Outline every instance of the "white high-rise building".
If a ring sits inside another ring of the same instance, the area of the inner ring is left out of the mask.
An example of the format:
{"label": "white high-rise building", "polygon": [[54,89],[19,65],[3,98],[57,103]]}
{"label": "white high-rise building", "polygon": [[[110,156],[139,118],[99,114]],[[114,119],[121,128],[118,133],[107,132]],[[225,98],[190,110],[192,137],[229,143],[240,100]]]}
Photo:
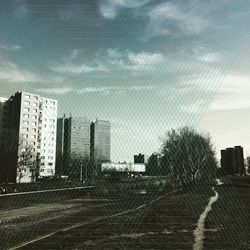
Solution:
{"label": "white high-rise building", "polygon": [[40,153],[41,165],[40,172],[40,176],[53,176],[55,173],[56,151],[56,142],[57,120],[57,107],[58,105],[57,100],[41,97],[40,98],[40,104],[39,109],[40,107],[39,118],[39,131]]}
{"label": "white high-rise building", "polygon": [[[39,95],[26,92],[17,92],[7,100],[5,99],[0,100],[2,104],[1,106],[6,110],[1,111],[0,120],[1,118],[0,125],[1,125],[0,132],[0,144],[6,144],[7,138],[14,135],[17,139],[17,152],[18,158],[25,151],[29,150],[31,159],[33,159],[33,163],[39,165],[39,176],[53,176],[55,172],[56,144],[57,107],[57,100],[47,98],[39,96]],[[20,182],[30,182],[34,176],[29,170],[30,169],[25,167],[19,168],[17,167],[16,179]],[[7,122],[7,127],[8,133],[6,133],[6,120]]]}

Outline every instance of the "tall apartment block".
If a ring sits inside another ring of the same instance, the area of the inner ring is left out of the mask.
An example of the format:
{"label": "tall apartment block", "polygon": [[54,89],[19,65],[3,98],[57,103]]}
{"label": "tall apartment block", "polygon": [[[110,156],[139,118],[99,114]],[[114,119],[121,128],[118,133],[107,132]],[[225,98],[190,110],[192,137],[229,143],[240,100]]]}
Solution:
{"label": "tall apartment block", "polygon": [[97,121],[91,123],[91,159],[94,159],[99,160],[103,162],[110,162],[110,152],[111,142],[110,144],[111,138],[111,126],[110,121],[99,120],[95,120]]}
{"label": "tall apartment block", "polygon": [[244,159],[243,148],[240,146],[234,146],[236,147],[228,148],[221,150],[221,166],[224,173],[224,174],[229,175],[234,175],[238,174],[241,175],[245,174]]}
{"label": "tall apartment block", "polygon": [[[58,119],[57,136],[57,172],[61,174],[69,174],[69,164],[76,164],[76,162],[80,163],[81,160],[90,158],[90,122],[88,119],[81,117],[71,117],[67,118],[65,117]],[[75,161],[75,163],[71,162]]]}
{"label": "tall apartment block", "polygon": [[[53,176],[55,173],[56,140],[57,112],[57,100],[47,98],[39,96],[39,95],[26,92],[17,92],[7,100],[1,99],[0,112],[1,127],[0,130],[0,142],[1,146],[6,145],[6,143],[10,137],[15,138],[17,146],[16,154],[18,162],[21,153],[29,149],[30,153],[30,158],[34,160],[39,159],[40,163],[39,176]],[[31,174],[28,168],[23,167],[16,170],[16,179],[21,182],[31,182]]]}

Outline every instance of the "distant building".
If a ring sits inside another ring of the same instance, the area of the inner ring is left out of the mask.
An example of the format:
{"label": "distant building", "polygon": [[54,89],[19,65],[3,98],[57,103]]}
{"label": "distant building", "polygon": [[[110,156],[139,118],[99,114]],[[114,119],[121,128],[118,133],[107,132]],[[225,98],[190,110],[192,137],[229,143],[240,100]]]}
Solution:
{"label": "distant building", "polygon": [[90,159],[90,121],[85,118],[81,117],[71,117],[67,118],[63,117],[58,119],[57,140],[57,172],[61,174],[68,174],[68,169],[73,160],[77,160],[80,163],[82,159]]}
{"label": "distant building", "polygon": [[144,173],[146,171],[146,167],[145,164],[125,163],[102,163],[102,172],[129,172]]}
{"label": "distant building", "polygon": [[229,175],[234,175],[238,174],[241,175],[245,174],[244,159],[243,148],[240,146],[236,146],[233,148],[226,148],[225,150],[221,150],[221,166],[224,173],[224,174]]}
{"label": "distant building", "polygon": [[134,163],[141,163],[146,164],[148,161],[148,157],[146,155],[139,153],[138,155],[134,155]]}
{"label": "distant building", "polygon": [[[47,98],[39,96],[39,95],[26,92],[16,92],[14,95],[7,99],[1,98],[0,103],[0,146],[9,146],[5,144],[11,137],[15,142],[17,161],[18,161],[22,152],[28,149],[30,150],[30,156],[34,163],[39,159],[40,163],[39,176],[53,176],[55,172],[56,142],[56,127],[57,123],[56,119],[57,115],[57,100]],[[17,178],[21,182],[31,182],[33,177],[27,167],[23,166],[21,169],[15,169],[16,173],[12,175],[11,179],[14,183],[14,178]]]}
{"label": "distant building", "polygon": [[91,123],[91,159],[99,160],[103,162],[110,162],[111,134],[111,126],[110,121],[99,120],[95,120],[97,121]]}
{"label": "distant building", "polygon": [[246,173],[244,161],[244,156],[243,147],[239,146],[235,146],[235,155],[236,159],[237,173],[240,175],[244,175]]}

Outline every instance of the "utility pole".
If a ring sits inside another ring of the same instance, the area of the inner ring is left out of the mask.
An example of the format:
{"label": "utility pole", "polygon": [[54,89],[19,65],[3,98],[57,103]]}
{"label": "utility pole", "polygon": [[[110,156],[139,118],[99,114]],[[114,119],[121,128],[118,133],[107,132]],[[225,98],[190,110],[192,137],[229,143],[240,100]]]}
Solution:
{"label": "utility pole", "polygon": [[82,182],[82,167],[83,167],[81,162],[80,169],[80,182]]}

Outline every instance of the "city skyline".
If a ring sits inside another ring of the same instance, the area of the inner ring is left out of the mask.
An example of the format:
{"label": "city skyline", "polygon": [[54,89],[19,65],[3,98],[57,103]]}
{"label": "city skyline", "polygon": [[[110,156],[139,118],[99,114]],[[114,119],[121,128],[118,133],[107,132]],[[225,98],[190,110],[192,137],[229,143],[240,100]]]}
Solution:
{"label": "city skyline", "polygon": [[[115,161],[131,161],[134,153],[142,152],[149,155],[158,150],[161,144],[159,137],[163,137],[167,130],[185,125],[192,125],[210,133],[217,146],[217,152],[226,146],[240,144],[250,153],[248,130],[249,121],[247,113],[250,107],[248,89],[249,76],[248,69],[249,63],[247,59],[250,52],[248,37],[249,5],[246,1],[204,1],[200,0],[178,1],[127,0],[79,1],[69,4],[65,1],[36,2],[18,0],[14,1],[1,1],[0,30],[3,35],[0,39],[0,96],[7,97],[19,90],[27,90],[59,101],[59,116],[72,112],[72,116],[88,116],[92,121],[96,118],[110,120],[112,124],[111,158]],[[237,118],[232,120],[232,114]],[[239,124],[236,120],[244,121]]]}

